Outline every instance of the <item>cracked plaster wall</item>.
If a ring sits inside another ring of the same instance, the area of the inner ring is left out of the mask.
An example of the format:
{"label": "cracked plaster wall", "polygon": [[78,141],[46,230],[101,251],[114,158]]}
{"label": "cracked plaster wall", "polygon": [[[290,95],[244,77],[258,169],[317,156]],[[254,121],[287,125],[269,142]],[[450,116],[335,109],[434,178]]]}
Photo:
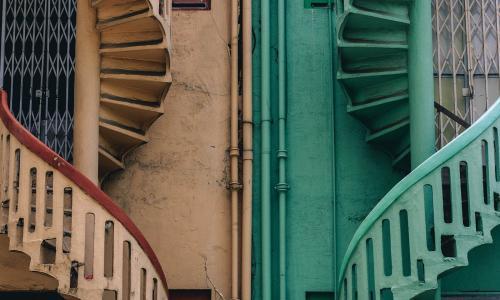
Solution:
{"label": "cracked plaster wall", "polygon": [[173,42],[172,63],[173,83],[166,100],[166,113],[151,127],[150,142],[131,153],[126,162],[126,170],[113,175],[104,185],[103,189],[125,209],[143,232],[156,252],[165,270],[170,289],[213,289],[213,299],[230,299],[230,210],[229,195],[226,188],[227,176],[227,150],[229,146],[229,64],[230,60],[228,50],[230,1],[212,1],[212,11],[174,11],[172,24]]}

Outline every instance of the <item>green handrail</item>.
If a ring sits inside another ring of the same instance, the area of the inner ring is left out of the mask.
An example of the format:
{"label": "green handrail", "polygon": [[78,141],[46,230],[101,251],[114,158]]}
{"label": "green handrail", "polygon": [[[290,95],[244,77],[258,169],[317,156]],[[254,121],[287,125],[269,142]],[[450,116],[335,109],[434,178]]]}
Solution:
{"label": "green handrail", "polygon": [[427,176],[447,162],[459,154],[468,146],[479,139],[483,133],[492,127],[500,118],[500,101],[497,101],[478,121],[454,140],[432,156],[430,157],[390,190],[386,195],[375,207],[361,224],[355,233],[349,245],[341,265],[340,274],[338,284],[338,291],[342,291],[342,286],[346,277],[346,272],[349,265],[357,248],[370,232],[375,223],[381,220],[385,213],[396,203],[400,200],[402,195],[412,187],[419,183]]}

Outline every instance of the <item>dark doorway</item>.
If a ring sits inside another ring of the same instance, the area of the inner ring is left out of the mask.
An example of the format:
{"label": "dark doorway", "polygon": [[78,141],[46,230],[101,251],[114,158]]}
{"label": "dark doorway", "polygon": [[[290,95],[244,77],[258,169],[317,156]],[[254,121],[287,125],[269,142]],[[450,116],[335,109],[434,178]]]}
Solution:
{"label": "dark doorway", "polygon": [[211,298],[211,290],[182,290],[178,289],[180,290],[169,290],[170,295],[169,299],[174,300],[210,300]]}
{"label": "dark doorway", "polygon": [[59,293],[53,292],[0,292],[0,299],[17,300],[62,300],[65,299],[58,294]]}

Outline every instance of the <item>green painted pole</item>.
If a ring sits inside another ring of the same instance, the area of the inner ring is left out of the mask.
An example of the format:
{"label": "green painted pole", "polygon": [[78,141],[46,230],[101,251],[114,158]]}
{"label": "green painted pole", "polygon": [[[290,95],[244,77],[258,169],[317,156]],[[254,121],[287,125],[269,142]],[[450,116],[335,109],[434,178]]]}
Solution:
{"label": "green painted pole", "polygon": [[[332,247],[333,249],[333,287],[336,289],[338,266],[337,265],[337,258],[338,252],[337,241],[338,237],[337,232],[337,202],[336,193],[337,189],[336,184],[336,154],[335,113],[336,102],[341,96],[342,91],[338,84],[336,77],[338,69],[338,55],[336,52],[337,46],[335,30],[336,26],[336,21],[334,17],[335,8],[333,0],[328,0],[328,13],[329,35],[329,45],[331,53],[332,79],[331,86],[332,99],[331,102],[331,118],[330,123],[332,140],[331,147],[331,156],[332,160],[331,171],[332,184],[331,182],[333,219],[332,221],[333,231]],[[342,0],[339,0],[337,4],[337,9],[341,4]],[[339,293],[335,289],[335,294]]]}
{"label": "green painted pole", "polygon": [[280,281],[279,285],[280,289],[280,300],[286,300],[286,291],[287,287],[286,282],[286,204],[288,188],[286,177],[286,162],[287,158],[286,139],[286,62],[286,31],[285,0],[278,0],[278,56],[279,64],[278,68],[279,78],[278,87],[279,91],[278,108],[278,151],[277,155],[279,172],[278,177],[278,183],[275,189],[278,191],[279,207],[279,263]]}
{"label": "green painted pole", "polygon": [[411,22],[409,30],[409,90],[411,157],[412,170],[419,165],[435,152],[434,98],[433,60],[432,37],[432,21],[431,0],[414,0],[410,6],[410,18]]}
{"label": "green painted pole", "polygon": [[262,235],[262,300],[271,300],[271,206],[270,202],[271,198],[271,182],[270,178],[271,160],[270,154],[271,148],[271,132],[270,77],[270,11],[269,0],[261,0],[261,7],[261,81],[262,79],[261,87],[262,91],[261,100],[261,134],[262,138],[261,147],[261,203],[262,215],[261,219]]}

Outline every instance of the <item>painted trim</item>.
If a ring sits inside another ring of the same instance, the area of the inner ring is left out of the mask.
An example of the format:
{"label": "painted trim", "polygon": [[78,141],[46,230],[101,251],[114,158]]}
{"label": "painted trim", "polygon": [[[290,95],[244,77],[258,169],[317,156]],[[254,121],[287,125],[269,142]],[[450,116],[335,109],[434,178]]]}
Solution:
{"label": "painted trim", "polygon": [[1,103],[0,104],[0,117],[6,127],[13,136],[22,144],[52,167],[60,172],[84,191],[85,193],[96,201],[117,220],[123,225],[136,240],[147,256],[158,274],[168,296],[168,287],[165,275],[159,261],[152,248],[142,233],[130,218],[115,202],[87,177],[81,173],[71,164],[65,160],[35,137],[16,120],[9,109],[6,91],[0,90]]}
{"label": "painted trim", "polygon": [[475,140],[495,123],[500,117],[500,101],[498,101],[474,124],[455,139],[426,160],[415,169],[406,177],[394,186],[369,214],[361,224],[355,233],[350,243],[343,260],[337,287],[339,291],[347,268],[352,255],[359,244],[371,228],[390,207],[399,200],[401,195],[429,174],[456,155]]}

